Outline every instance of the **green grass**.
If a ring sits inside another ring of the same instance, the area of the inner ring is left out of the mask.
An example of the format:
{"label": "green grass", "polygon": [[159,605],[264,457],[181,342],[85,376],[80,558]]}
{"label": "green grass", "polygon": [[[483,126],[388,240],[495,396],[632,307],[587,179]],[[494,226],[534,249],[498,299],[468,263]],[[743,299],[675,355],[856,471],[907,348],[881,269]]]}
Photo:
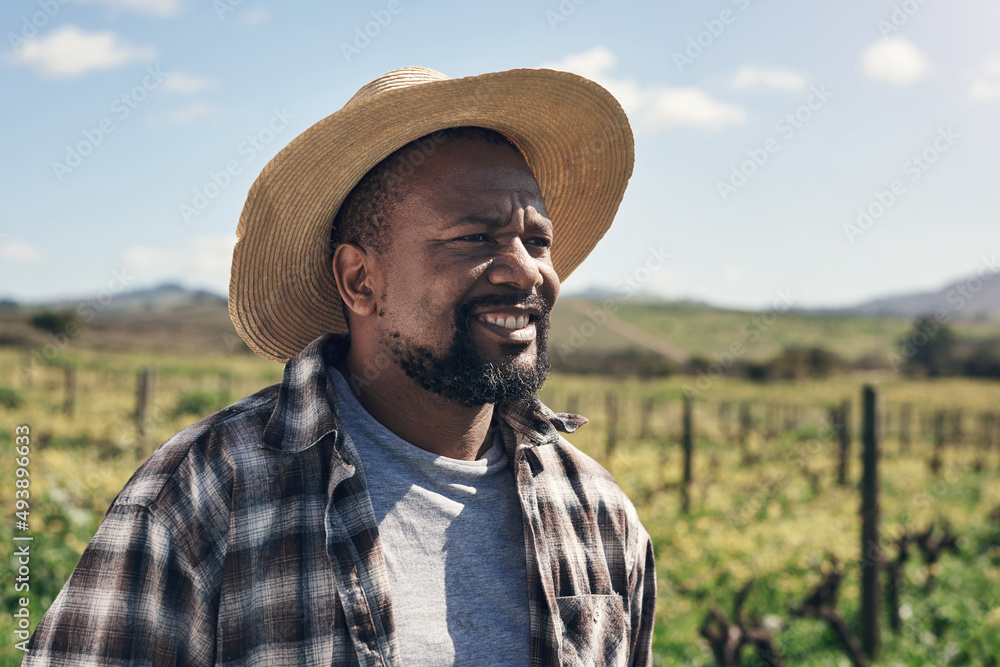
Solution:
{"label": "green grass", "polygon": [[[852,362],[867,357],[877,357],[884,364],[888,363],[886,356],[890,351],[898,351],[898,340],[911,329],[912,320],[908,318],[841,316],[787,312],[725,310],[678,303],[651,304],[616,301],[614,315],[649,333],[677,345],[692,355],[712,360],[715,354],[725,354],[733,343],[741,343],[745,346],[741,359],[759,361],[773,357],[788,346],[823,346]],[[583,328],[589,318],[564,302],[553,311],[552,340],[568,342],[575,331],[585,333],[585,342],[580,351],[605,352],[635,347],[635,344],[603,326],[597,326],[589,336],[590,328]],[[996,322],[957,321],[950,324],[960,339],[971,341],[995,340],[998,336]],[[587,310],[600,311],[603,302],[588,302]]]}
{"label": "green grass", "polygon": [[[917,529],[945,517],[962,538],[960,553],[942,556],[935,588],[924,591],[925,569],[916,550],[907,565],[903,600],[910,612],[898,637],[883,626],[884,649],[879,664],[989,665],[1000,652],[1000,527],[988,517],[1000,503],[1000,450],[989,453],[984,471],[975,472],[977,412],[1000,407],[1000,383],[959,379],[937,381],[907,380],[889,373],[833,376],[830,380],[760,385],[720,377],[699,394],[694,413],[697,436],[691,514],[684,516],[677,491],[649,492],[681,477],[679,438],[682,390],[692,377],[650,380],[554,376],[543,391],[542,400],[558,411],[571,406],[592,420],[569,439],[606,465],[635,503],[656,547],[659,594],[655,649],[658,665],[712,665],[714,660],[697,631],[708,609],[716,604],[731,615],[733,594],[748,580],[756,582],[747,604],[748,615],[779,617],[784,624],[775,639],[789,665],[839,665],[844,656],[821,621],[791,618],[788,611],[817,584],[826,553],[833,553],[845,565],[840,610],[855,625],[858,616],[859,496],[856,487],[834,484],[835,449],[822,422],[828,405],[848,398],[853,401],[856,431],[861,382],[877,382],[893,416],[904,401],[920,410],[963,407],[970,443],[948,450],[943,474],[936,480],[926,466],[932,443],[923,437],[904,455],[892,431],[887,435],[882,470],[883,532]],[[26,388],[15,372],[20,358],[15,350],[0,348],[0,385],[16,387],[25,400],[17,409],[0,408],[0,455],[13,462],[12,435],[18,423],[32,426],[31,532],[37,536],[32,557],[31,620],[36,623],[71,572],[115,494],[154,446],[202,416],[177,410],[180,404],[209,409],[224,390],[237,399],[280,379],[281,366],[248,356],[192,358],[159,354],[74,352],[78,391],[73,415],[64,414],[63,371],[44,368]],[[761,462],[746,466],[738,447],[725,440],[718,405],[752,400],[757,424],[764,431],[768,405],[798,406],[800,426],[771,440],[755,434],[748,446]],[[0,576],[4,581],[4,611],[0,611],[0,665],[19,663],[21,654],[13,648],[12,494],[9,490],[8,520],[0,524]],[[139,442],[133,419],[138,372],[148,366],[156,371],[148,441]],[[617,446],[607,455],[606,393],[617,394],[621,411]],[[648,437],[639,437],[640,405],[649,398],[657,401]],[[0,486],[13,490],[14,465],[0,466]],[[858,480],[861,463],[851,459],[851,480]],[[744,665],[752,665],[753,651],[745,651]]]}

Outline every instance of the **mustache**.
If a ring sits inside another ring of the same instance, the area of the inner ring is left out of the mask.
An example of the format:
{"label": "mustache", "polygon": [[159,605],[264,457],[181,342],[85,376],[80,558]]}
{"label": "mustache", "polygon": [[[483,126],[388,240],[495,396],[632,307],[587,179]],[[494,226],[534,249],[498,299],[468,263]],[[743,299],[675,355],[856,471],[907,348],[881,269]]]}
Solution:
{"label": "mustache", "polygon": [[487,294],[472,298],[461,304],[456,311],[456,319],[459,327],[467,329],[470,325],[472,311],[477,309],[501,306],[510,306],[530,308],[539,310],[539,320],[545,320],[551,312],[552,304],[542,296],[529,292],[520,292],[522,293]]}

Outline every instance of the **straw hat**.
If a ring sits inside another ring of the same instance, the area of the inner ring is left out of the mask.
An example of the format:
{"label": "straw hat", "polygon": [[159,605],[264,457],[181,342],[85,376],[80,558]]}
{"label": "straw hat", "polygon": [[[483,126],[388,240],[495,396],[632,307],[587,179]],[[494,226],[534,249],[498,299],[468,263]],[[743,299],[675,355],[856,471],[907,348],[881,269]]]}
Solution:
{"label": "straw hat", "polygon": [[616,99],[600,85],[572,73],[543,69],[521,69],[453,79],[427,68],[407,67],[392,71],[363,86],[345,106],[297,136],[266,165],[250,190],[237,227],[229,296],[229,313],[238,333],[252,350],[266,359],[285,362],[326,332],[347,332],[332,270],[328,242],[333,218],[349,192],[372,167],[401,147],[422,136],[450,127],[477,126],[500,132],[519,148],[539,184],[555,232],[551,255],[556,273],[563,281],[590,252],[611,225],[633,168],[634,143],[627,117]]}

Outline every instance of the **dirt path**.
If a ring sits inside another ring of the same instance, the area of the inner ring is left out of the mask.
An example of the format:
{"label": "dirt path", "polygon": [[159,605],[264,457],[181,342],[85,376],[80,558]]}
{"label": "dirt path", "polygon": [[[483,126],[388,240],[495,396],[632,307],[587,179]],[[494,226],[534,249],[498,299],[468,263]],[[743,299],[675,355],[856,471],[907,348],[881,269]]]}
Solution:
{"label": "dirt path", "polygon": [[[655,352],[681,365],[690,359],[690,354],[685,350],[674,344],[653,335],[613,314],[603,311],[602,313],[607,319],[605,325],[608,329],[629,340],[645,348]],[[584,315],[599,309],[592,303],[579,299],[567,299],[565,304],[575,311]]]}

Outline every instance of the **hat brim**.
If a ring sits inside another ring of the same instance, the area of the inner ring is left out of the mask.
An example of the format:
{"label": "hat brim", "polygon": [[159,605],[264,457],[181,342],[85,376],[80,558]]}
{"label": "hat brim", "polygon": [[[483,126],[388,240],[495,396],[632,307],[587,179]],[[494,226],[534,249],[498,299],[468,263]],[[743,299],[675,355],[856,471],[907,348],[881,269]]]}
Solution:
{"label": "hat brim", "polygon": [[520,69],[469,77],[431,81],[388,90],[349,103],[296,137],[266,165],[250,190],[237,228],[230,284],[229,313],[237,331],[253,352],[270,360],[286,362],[326,332],[347,332],[327,245],[333,218],[349,192],[372,167],[407,143],[443,128],[475,125],[500,132],[518,146],[536,178],[555,232],[550,255],[557,274],[562,281],[583,261],[611,225],[632,172],[635,146],[627,117],[615,98],[599,84],[569,72],[541,69]]}

